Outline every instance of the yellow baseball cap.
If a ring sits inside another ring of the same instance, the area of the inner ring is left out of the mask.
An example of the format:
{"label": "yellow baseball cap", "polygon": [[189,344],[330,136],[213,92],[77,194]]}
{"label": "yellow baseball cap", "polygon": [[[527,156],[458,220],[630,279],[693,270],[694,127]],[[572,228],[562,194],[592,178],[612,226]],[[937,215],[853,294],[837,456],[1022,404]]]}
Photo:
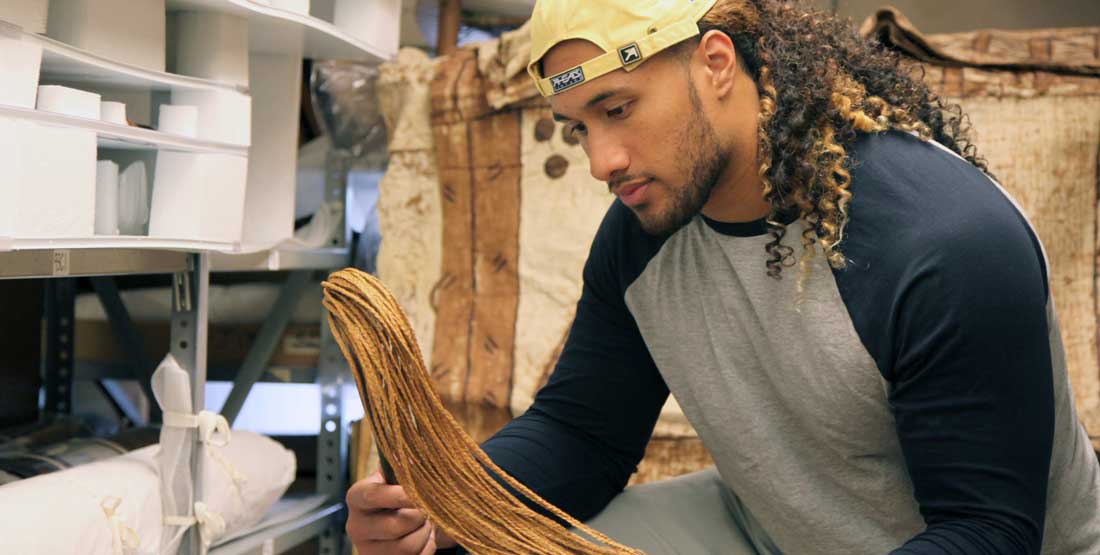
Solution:
{"label": "yellow baseball cap", "polygon": [[[662,50],[699,34],[698,22],[718,0],[537,0],[531,20],[531,59],[528,70],[539,92],[546,97],[555,95],[620,68],[630,72],[644,61]],[[558,74],[546,77],[541,75],[539,63],[549,50],[559,43],[571,39],[585,39],[603,49],[605,53]]]}

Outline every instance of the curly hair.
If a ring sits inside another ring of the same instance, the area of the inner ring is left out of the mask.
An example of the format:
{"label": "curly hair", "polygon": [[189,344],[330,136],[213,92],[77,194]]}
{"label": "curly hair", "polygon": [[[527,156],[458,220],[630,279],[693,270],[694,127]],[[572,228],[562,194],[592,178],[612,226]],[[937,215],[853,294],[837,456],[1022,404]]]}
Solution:
{"label": "curly hair", "polygon": [[779,280],[783,268],[794,265],[794,249],[781,243],[787,229],[780,221],[781,214],[797,210],[802,223],[799,291],[818,246],[832,268],[843,269],[847,263],[841,251],[852,194],[850,190],[852,161],[846,152],[859,133],[877,133],[892,129],[915,132],[924,140],[934,139],[985,172],[989,170],[969,139],[969,122],[959,106],[946,103],[923,82],[923,68],[903,63],[901,56],[875,41],[863,41],[848,20],[787,0],[719,0],[699,22],[702,33],[717,29],[731,38],[746,69],[756,83],[760,99],[758,158],[764,197],[772,207],[766,224],[772,240],[766,245],[768,275]]}

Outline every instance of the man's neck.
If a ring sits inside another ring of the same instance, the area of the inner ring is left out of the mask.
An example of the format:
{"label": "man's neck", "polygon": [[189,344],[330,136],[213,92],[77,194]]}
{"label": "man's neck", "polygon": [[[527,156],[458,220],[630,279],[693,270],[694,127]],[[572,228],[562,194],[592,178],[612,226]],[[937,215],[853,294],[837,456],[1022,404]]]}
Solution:
{"label": "man's neck", "polygon": [[702,211],[705,216],[715,221],[735,223],[755,221],[765,217],[770,213],[771,205],[762,197],[763,185],[761,179],[751,167],[744,166],[737,176],[724,176],[712,191]]}

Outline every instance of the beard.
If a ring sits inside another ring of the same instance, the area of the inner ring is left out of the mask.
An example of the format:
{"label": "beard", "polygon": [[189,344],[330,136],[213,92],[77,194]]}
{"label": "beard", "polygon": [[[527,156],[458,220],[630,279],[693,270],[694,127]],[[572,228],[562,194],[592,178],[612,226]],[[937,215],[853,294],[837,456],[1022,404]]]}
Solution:
{"label": "beard", "polygon": [[655,236],[670,236],[690,222],[700,212],[729,163],[729,152],[720,145],[716,132],[705,115],[693,82],[689,75],[688,80],[689,95],[692,107],[692,114],[680,132],[679,147],[674,158],[687,168],[687,182],[678,186],[655,182],[666,190],[666,199],[663,207],[647,202],[635,208],[634,212],[645,232]]}

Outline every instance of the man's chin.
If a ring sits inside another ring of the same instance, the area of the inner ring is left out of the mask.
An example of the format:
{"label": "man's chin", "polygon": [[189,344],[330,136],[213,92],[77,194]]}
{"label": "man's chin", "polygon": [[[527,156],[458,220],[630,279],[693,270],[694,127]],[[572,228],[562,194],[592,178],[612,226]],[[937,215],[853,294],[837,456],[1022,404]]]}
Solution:
{"label": "man's chin", "polygon": [[650,204],[642,204],[630,208],[639,222],[640,226],[646,234],[656,237],[668,237],[683,227],[691,220],[691,216],[680,218],[676,218],[669,214],[657,212]]}

